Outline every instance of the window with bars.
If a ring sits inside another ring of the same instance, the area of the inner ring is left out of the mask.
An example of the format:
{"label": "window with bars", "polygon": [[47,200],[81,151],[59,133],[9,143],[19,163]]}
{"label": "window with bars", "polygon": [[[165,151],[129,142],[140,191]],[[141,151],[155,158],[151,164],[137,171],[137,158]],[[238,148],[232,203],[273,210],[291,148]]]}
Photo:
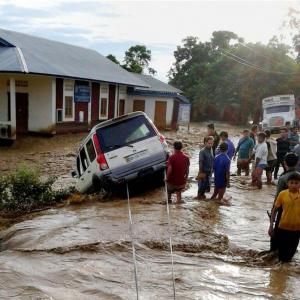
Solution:
{"label": "window with bars", "polygon": [[108,102],[107,98],[101,98],[100,103],[100,118],[107,118],[108,114],[107,107]]}
{"label": "window with bars", "polygon": [[65,96],[65,118],[69,119],[73,118],[73,97],[69,96]]}

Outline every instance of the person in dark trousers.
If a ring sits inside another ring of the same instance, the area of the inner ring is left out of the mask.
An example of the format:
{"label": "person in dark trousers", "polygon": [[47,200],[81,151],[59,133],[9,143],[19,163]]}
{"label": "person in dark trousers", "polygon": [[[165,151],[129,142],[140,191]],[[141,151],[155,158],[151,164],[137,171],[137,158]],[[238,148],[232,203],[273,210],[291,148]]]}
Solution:
{"label": "person in dark trousers", "polygon": [[[233,158],[235,151],[235,147],[233,143],[229,138],[228,136],[228,132],[224,131],[222,131],[219,136],[222,143],[226,143],[228,145],[228,149],[227,154],[230,160]],[[215,156],[223,152],[220,150],[220,145],[216,148]]]}
{"label": "person in dark trousers", "polygon": [[276,157],[277,149],[277,143],[271,136],[271,131],[269,130],[265,130],[266,140],[268,150],[267,165],[266,169],[267,184],[271,184],[272,182],[272,175],[274,171],[275,166],[277,162],[277,155]]}
{"label": "person in dark trousers", "polygon": [[[281,191],[285,190],[288,188],[288,184],[287,184],[289,176],[296,174],[300,175],[300,174],[296,169],[298,158],[294,153],[288,153],[284,158],[284,163],[286,171],[281,175],[278,181],[277,186],[275,197],[275,199],[273,205],[274,206],[276,200]],[[274,251],[278,249],[277,235],[277,231],[282,212],[282,209],[279,208],[276,215],[274,229],[273,234],[270,241],[270,251]]]}
{"label": "person in dark trousers", "polygon": [[258,125],[252,125],[250,133],[250,135],[249,135],[252,140],[253,140],[255,146],[256,144],[256,139],[258,131]]}
{"label": "person in dark trousers", "polygon": [[213,155],[215,155],[215,152],[220,142],[220,137],[215,130],[214,124],[208,124],[207,127],[207,135],[206,137],[212,136],[214,138],[212,150],[213,150]]}
{"label": "person in dark trousers", "polygon": [[173,193],[176,193],[177,199],[177,204],[182,202],[181,191],[185,188],[189,172],[189,168],[190,162],[189,157],[182,152],[183,145],[181,141],[176,141],[173,145],[174,149],[174,153],[169,157],[167,164],[167,176],[166,180],[167,184],[168,198],[169,203],[171,203],[171,197]]}
{"label": "person in dark trousers", "polygon": [[278,249],[278,257],[281,262],[289,262],[293,257],[296,252],[299,243],[300,235],[300,174],[293,174],[288,177],[288,189],[281,191],[278,196],[273,207],[270,220],[270,224],[268,232],[271,237],[274,235],[274,230],[273,226],[275,219],[277,213],[280,208],[282,209],[282,216],[281,216],[276,235],[277,235]]}
{"label": "person in dark trousers", "polygon": [[217,199],[217,200],[220,204],[227,203],[227,201],[224,197],[224,195],[226,191],[226,187],[230,188],[230,165],[231,161],[227,153],[228,153],[228,144],[224,142],[219,146],[220,153],[215,157],[214,162],[214,179],[215,185],[214,192],[211,198],[211,200],[213,200]]}
{"label": "person in dark trousers", "polygon": [[210,191],[210,182],[212,174],[213,168],[214,157],[212,147],[213,149],[214,138],[211,136],[205,138],[204,143],[204,148],[201,149],[199,153],[199,171],[198,175],[196,179],[198,180],[198,194],[196,198],[200,200],[206,199],[205,193]]}
{"label": "person in dark trousers", "polygon": [[280,165],[285,169],[284,164],[284,156],[289,152],[290,146],[290,141],[288,137],[288,132],[287,128],[282,128],[280,131],[280,137],[276,140],[277,142],[277,154],[276,152],[277,157],[277,161],[275,166],[274,175],[274,179],[277,179],[278,177],[278,173]]}

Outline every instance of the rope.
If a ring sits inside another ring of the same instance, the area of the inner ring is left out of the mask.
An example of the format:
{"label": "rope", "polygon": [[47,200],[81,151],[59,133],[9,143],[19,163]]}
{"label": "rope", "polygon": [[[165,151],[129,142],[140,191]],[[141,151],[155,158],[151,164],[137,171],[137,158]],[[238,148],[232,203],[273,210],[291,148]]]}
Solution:
{"label": "rope", "polygon": [[136,292],[137,300],[139,300],[138,280],[137,271],[136,255],[135,246],[133,235],[133,227],[131,209],[130,203],[129,192],[128,184],[126,181],[127,196],[128,210],[129,222],[129,226],[131,238],[132,244],[132,249],[134,268],[134,272],[135,280]]}
{"label": "rope", "polygon": [[[173,250],[172,242],[171,227],[170,214],[168,198],[167,183],[165,179],[165,188],[166,199],[167,215],[168,225],[169,239],[170,251],[171,259],[172,273],[173,291],[173,299],[176,300],[176,292],[175,285],[174,268]],[[166,171],[165,173],[165,177],[166,179]]]}

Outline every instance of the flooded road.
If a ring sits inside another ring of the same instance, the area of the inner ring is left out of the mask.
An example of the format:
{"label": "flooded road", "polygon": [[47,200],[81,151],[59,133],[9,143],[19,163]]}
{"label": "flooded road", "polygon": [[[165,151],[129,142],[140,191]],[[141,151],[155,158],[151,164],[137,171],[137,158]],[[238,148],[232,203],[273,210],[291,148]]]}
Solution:
{"label": "flooded road", "polygon": [[[48,210],[31,215],[29,219],[14,225],[1,233],[0,272],[0,299],[136,299],[135,285],[129,229],[127,203],[123,198],[108,202],[92,201],[78,205],[72,205]],[[232,177],[231,186],[226,195],[232,197],[230,206],[220,206],[213,202],[199,201],[193,199],[197,191],[197,185],[194,178],[198,170],[198,151],[191,151],[191,180],[189,188],[183,193],[184,204],[170,206],[174,256],[175,283],[177,299],[299,299],[300,256],[298,252],[291,263],[284,265],[279,264],[275,258],[261,252],[269,249],[269,239],[267,235],[268,219],[266,212],[272,205],[275,187],[264,185],[262,191],[254,190],[249,187],[250,178],[240,177]],[[173,299],[171,263],[164,188],[162,187],[131,198],[133,225],[137,254],[137,268],[140,299]]]}

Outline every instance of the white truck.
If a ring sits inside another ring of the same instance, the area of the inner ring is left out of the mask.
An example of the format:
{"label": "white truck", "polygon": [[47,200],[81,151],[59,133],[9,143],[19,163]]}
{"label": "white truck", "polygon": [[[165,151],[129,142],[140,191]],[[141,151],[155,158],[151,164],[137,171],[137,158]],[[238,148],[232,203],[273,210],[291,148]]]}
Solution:
{"label": "white truck", "polygon": [[298,121],[296,116],[295,99],[294,95],[277,95],[275,96],[267,97],[262,100],[263,115],[263,119],[261,123],[262,129],[264,130],[268,129],[273,131],[279,129],[284,126],[289,122],[291,126],[298,125]]}

